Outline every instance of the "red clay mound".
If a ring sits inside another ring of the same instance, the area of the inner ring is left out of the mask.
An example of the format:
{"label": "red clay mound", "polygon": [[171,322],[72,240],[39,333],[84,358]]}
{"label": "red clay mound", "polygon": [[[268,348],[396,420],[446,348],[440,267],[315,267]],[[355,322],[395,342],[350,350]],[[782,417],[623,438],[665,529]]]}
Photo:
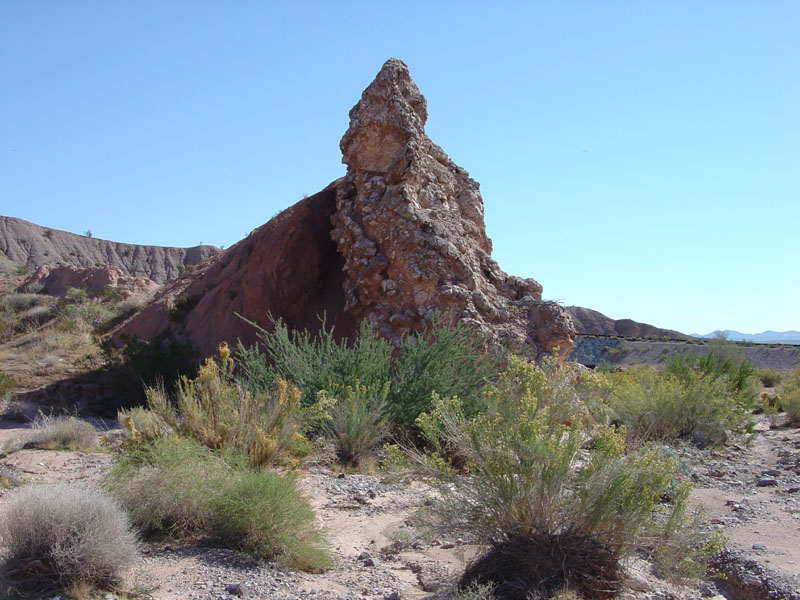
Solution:
{"label": "red clay mound", "polygon": [[355,320],[344,313],[343,260],[330,237],[330,219],[335,209],[336,188],[334,183],[315,195],[305,199],[284,211],[234,246],[209,259],[192,273],[187,273],[164,286],[151,302],[118,330],[117,334],[134,335],[142,339],[151,339],[167,327],[186,338],[205,356],[212,354],[222,340],[234,345],[239,338],[248,345],[256,340],[254,329],[235,314],[268,326],[268,314],[282,318],[290,328],[317,330],[320,324],[318,315],[326,314],[328,325],[334,324],[341,335],[348,335],[353,331]]}

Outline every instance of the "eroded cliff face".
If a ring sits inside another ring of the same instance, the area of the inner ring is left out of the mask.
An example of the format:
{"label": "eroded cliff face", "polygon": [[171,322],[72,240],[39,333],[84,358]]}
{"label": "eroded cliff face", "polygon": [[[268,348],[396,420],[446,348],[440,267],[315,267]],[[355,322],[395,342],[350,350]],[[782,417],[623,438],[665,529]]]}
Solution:
{"label": "eroded cliff face", "polygon": [[216,247],[207,245],[183,248],[128,244],[88,237],[54,229],[46,228],[24,220],[12,217],[0,216],[0,267],[5,263],[7,269],[24,264],[33,271],[44,265],[52,267],[71,266],[78,268],[88,268],[100,265],[106,265],[119,268],[127,276],[148,278],[160,284],[176,277],[189,265],[196,265],[220,250]]}
{"label": "eroded cliff face", "polygon": [[507,275],[491,257],[491,242],[485,232],[483,203],[477,183],[425,135],[426,103],[401,60],[389,59],[350,113],[350,125],[340,143],[348,174],[314,196],[300,202],[238,244],[207,261],[203,267],[166,285],[149,306],[123,326],[122,332],[148,339],[167,327],[180,332],[205,354],[213,352],[219,341],[254,340],[253,330],[234,314],[238,312],[268,328],[268,313],[285,319],[290,327],[315,329],[324,310],[340,335],[347,335],[361,319],[367,319],[392,341],[411,331],[425,330],[437,312],[481,329],[492,341],[506,343],[534,358],[557,347],[563,357],[574,347],[575,331],[568,313],[559,304],[542,301],[542,288],[536,281]]}
{"label": "eroded cliff face", "polygon": [[402,61],[390,58],[350,113],[350,126],[340,143],[344,163],[348,166],[347,175],[338,187],[332,235],[345,262],[345,309],[359,319],[369,319],[390,339],[428,327],[436,311],[449,314],[482,330],[491,339],[530,349],[530,354],[537,355],[559,347],[563,353],[572,349],[575,333],[568,313],[556,303],[542,302],[542,287],[535,280],[506,275],[491,257],[492,244],[485,231],[484,207],[478,184],[427,137],[424,128],[427,118],[426,102]]}

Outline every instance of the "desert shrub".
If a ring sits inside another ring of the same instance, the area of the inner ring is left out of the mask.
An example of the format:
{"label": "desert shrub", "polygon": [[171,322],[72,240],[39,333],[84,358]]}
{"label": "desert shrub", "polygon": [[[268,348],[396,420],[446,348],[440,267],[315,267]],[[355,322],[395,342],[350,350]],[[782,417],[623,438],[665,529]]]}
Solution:
{"label": "desert shrub", "polygon": [[310,426],[324,418],[324,403],[316,402],[309,406],[301,406],[301,395],[299,389],[278,378],[268,391],[254,394],[234,379],[235,362],[224,342],[219,348],[219,361],[209,357],[200,368],[196,378],[182,377],[178,383],[174,407],[163,386],[147,388],[146,393],[149,409],[182,436],[195,438],[212,449],[235,449],[251,458],[253,464],[259,466],[272,463],[285,456],[297,438]]}
{"label": "desert shrub", "polygon": [[15,274],[18,276],[25,276],[29,275],[31,271],[31,267],[29,265],[25,264],[20,264],[22,265],[18,265],[15,269]]}
{"label": "desert shrub", "polygon": [[3,296],[1,302],[2,306],[15,313],[21,313],[39,306],[49,306],[52,302],[51,298],[37,294],[29,293],[11,293]]}
{"label": "desert shrub", "polygon": [[784,382],[781,387],[780,396],[780,405],[782,410],[787,413],[790,422],[796,422],[800,421],[800,368],[794,371]]}
{"label": "desert shrub", "polygon": [[117,303],[126,299],[128,295],[126,291],[120,288],[109,285],[107,285],[96,295],[102,302],[111,303]]}
{"label": "desert shrub", "polygon": [[[626,452],[624,434],[609,427],[588,428],[578,409],[567,425],[563,408],[544,404],[523,389],[520,393],[493,394],[485,412],[469,418],[460,399],[433,397],[433,410],[420,417],[420,427],[434,450],[417,457],[425,473],[433,479],[438,492],[418,517],[421,523],[437,535],[457,536],[490,546],[469,568],[462,579],[462,584],[493,585],[495,598],[528,598],[530,594],[552,594],[567,585],[586,598],[607,598],[620,591],[624,577],[620,560],[643,548],[676,572],[699,574],[711,549],[696,532],[696,520],[686,512],[688,488],[676,484],[673,464],[656,451]],[[453,469],[446,457],[453,454],[461,457],[464,474]],[[671,503],[660,501],[669,493]]]}
{"label": "desert shrub", "polygon": [[24,331],[33,326],[39,325],[52,318],[54,314],[52,310],[53,302],[52,298],[35,294],[27,294],[8,293],[0,295],[0,341],[6,340],[15,335]]}
{"label": "desert shrub", "polygon": [[100,332],[107,328],[108,324],[112,322],[115,317],[114,312],[98,303],[85,302],[81,304],[67,304],[60,308],[60,317],[59,326],[62,330],[69,331],[84,330]]}
{"label": "desert shrub", "polygon": [[401,426],[414,427],[418,416],[431,408],[431,400],[433,392],[443,396],[458,396],[468,414],[475,414],[483,408],[482,386],[500,371],[500,357],[485,349],[486,340],[477,330],[459,323],[451,324],[438,317],[432,328],[422,333],[410,335],[403,338],[392,371],[392,383],[388,399],[393,418]]}
{"label": "desert shrub", "polygon": [[136,537],[130,529],[127,516],[117,503],[101,492],[90,488],[78,488],[62,484],[28,486],[15,493],[4,511],[4,517],[0,523],[0,542],[6,551],[5,561],[2,568],[5,576],[19,587],[38,589],[53,586],[65,587],[79,583],[87,583],[108,589],[119,583],[121,572],[136,559]]}
{"label": "desert shrub", "polygon": [[89,296],[87,290],[83,288],[68,287],[65,292],[64,301],[69,304],[81,304],[87,302]]}
{"label": "desert shrub", "polygon": [[377,389],[389,380],[390,386],[387,398],[390,413],[395,423],[406,428],[413,428],[416,417],[430,407],[431,392],[443,395],[459,395],[472,412],[480,409],[481,388],[485,381],[498,373],[499,357],[486,352],[484,338],[472,328],[459,324],[448,324],[438,318],[430,331],[405,336],[393,356],[392,346],[380,336],[373,326],[364,321],[352,343],[334,338],[334,328],[327,329],[324,321],[316,337],[308,332],[290,332],[282,321],[276,320],[272,331],[266,331],[254,323],[266,355],[255,348],[246,349],[241,344],[238,349],[243,380],[252,390],[267,385],[275,377],[284,378],[302,390],[304,404],[312,403],[321,391],[345,387],[357,380],[366,388]]}
{"label": "desert shrub", "polygon": [[689,353],[672,355],[665,365],[665,371],[670,374],[689,381],[698,373],[709,379],[718,380],[724,383],[729,397],[744,409],[753,409],[757,398],[757,391],[755,387],[754,367],[745,359],[743,350],[733,342],[728,340],[723,336],[716,336],[709,344],[710,349],[708,353],[700,355]]}
{"label": "desert shrub", "polygon": [[331,393],[336,399],[327,410],[328,416],[323,425],[325,433],[335,441],[337,457],[340,463],[353,466],[358,465],[364,455],[378,446],[386,437],[390,430],[390,422],[387,399],[389,388],[388,381],[377,389],[362,386],[357,379],[354,385],[340,388]]}
{"label": "desert shrub", "polygon": [[0,373],[0,402],[4,402],[10,398],[13,392],[15,385],[15,381],[11,376],[4,373]]}
{"label": "desert shrub", "polygon": [[274,379],[281,378],[293,384],[303,392],[303,404],[314,404],[318,392],[352,384],[357,380],[364,386],[370,388],[382,386],[389,379],[392,349],[391,345],[379,336],[374,328],[363,321],[354,342],[349,345],[346,339],[338,340],[334,334],[334,326],[328,328],[323,317],[319,331],[315,336],[307,331],[290,331],[281,319],[275,320],[271,332],[252,322],[266,354],[261,354],[257,347],[246,349],[239,344],[240,363],[243,381],[254,391],[268,389]]}
{"label": "desert shrub", "polygon": [[[175,430],[154,411],[141,407],[134,407],[130,409],[119,409],[117,418],[123,429],[129,442],[136,444],[150,442],[173,434]],[[156,388],[159,395],[166,398],[166,392],[161,389]]]}
{"label": "desert shrub", "polygon": [[0,463],[0,488],[6,489],[20,486],[23,482],[23,478],[18,469],[17,469],[12,465]]}
{"label": "desert shrub", "polygon": [[727,438],[727,429],[742,430],[748,428],[751,421],[742,406],[735,401],[734,395],[725,379],[692,367],[677,374],[672,370],[660,371],[651,367],[642,366],[629,369],[624,372],[606,374],[605,396],[616,422],[625,424],[630,441],[666,441],[686,438],[701,447],[723,444]]}
{"label": "desert shrub", "polygon": [[136,297],[129,297],[119,301],[114,307],[115,313],[116,311],[120,318],[127,317],[140,308],[143,304],[143,299]]}
{"label": "desert shrub", "polygon": [[756,377],[764,387],[776,387],[781,383],[783,375],[780,371],[773,369],[758,369],[754,372]]}
{"label": "desert shrub", "polygon": [[178,538],[189,535],[203,535],[212,543],[246,550],[265,558],[278,560],[292,567],[312,571],[318,571],[331,564],[322,532],[316,527],[314,514],[300,494],[294,477],[261,470],[255,472],[249,468],[249,458],[231,453],[219,454],[195,440],[178,438],[163,438],[134,448],[117,461],[102,485],[128,509],[135,524],[146,534],[167,535]]}
{"label": "desert shrub", "polygon": [[97,446],[97,432],[94,426],[90,423],[73,416],[53,416],[40,413],[24,437],[26,445],[42,449],[57,449],[84,450]]}

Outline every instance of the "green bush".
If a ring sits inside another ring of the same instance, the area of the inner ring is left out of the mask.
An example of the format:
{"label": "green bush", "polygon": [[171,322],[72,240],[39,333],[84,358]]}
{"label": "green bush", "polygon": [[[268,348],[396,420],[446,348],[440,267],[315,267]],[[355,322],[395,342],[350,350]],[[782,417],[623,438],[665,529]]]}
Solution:
{"label": "green bush", "polygon": [[276,377],[284,378],[302,390],[305,405],[314,402],[319,391],[330,391],[351,385],[357,380],[368,389],[378,389],[389,380],[390,386],[387,398],[390,413],[395,423],[406,428],[413,427],[417,415],[430,408],[431,392],[443,395],[459,395],[472,412],[480,410],[481,386],[499,371],[499,358],[485,350],[485,340],[474,330],[461,324],[447,325],[439,319],[428,332],[405,336],[394,353],[391,345],[379,335],[374,327],[363,321],[353,343],[335,339],[333,327],[327,328],[324,321],[318,334],[314,336],[308,332],[290,332],[282,320],[276,320],[272,331],[266,331],[254,323],[266,355],[255,348],[246,349],[240,343],[238,352],[243,382],[252,389],[263,389]]}
{"label": "green bush", "polygon": [[755,375],[764,387],[776,387],[781,383],[783,375],[781,372],[774,369],[759,369],[755,371]]}
{"label": "green bush", "polygon": [[[570,383],[570,377],[554,373],[539,381],[540,372],[533,370],[530,378],[510,377],[520,384],[514,392],[505,384],[492,395],[485,412],[470,418],[459,398],[433,397],[433,410],[419,418],[419,424],[433,450],[417,457],[425,473],[433,479],[438,492],[417,518],[435,535],[466,538],[490,548],[469,567],[461,584],[494,585],[497,598],[528,598],[530,594],[552,594],[568,585],[586,598],[607,598],[620,590],[625,577],[620,562],[635,551],[647,550],[666,569],[686,575],[700,575],[713,548],[697,531],[695,518],[686,511],[688,488],[675,482],[674,465],[656,451],[626,452],[624,434],[609,427],[588,427],[585,409],[574,405],[571,419],[563,407],[544,400],[548,386],[560,395],[580,397],[586,382]],[[459,456],[463,473],[452,468],[448,456]]]}
{"label": "green bush", "polygon": [[64,301],[69,304],[81,304],[86,303],[89,297],[87,290],[82,288],[68,287],[65,292]]}
{"label": "green bush", "polygon": [[781,386],[780,397],[780,401],[781,409],[786,412],[790,422],[796,422],[800,421],[800,368],[794,371]]}
{"label": "green bush", "polygon": [[751,364],[745,359],[743,350],[733,342],[728,340],[723,336],[718,336],[709,343],[709,350],[708,354],[698,355],[689,353],[673,355],[665,366],[665,372],[689,381],[697,372],[712,380],[719,380],[723,382],[731,399],[744,409],[753,409],[757,398],[757,391],[754,384],[754,377],[755,371]]}
{"label": "green bush", "polygon": [[272,331],[268,331],[252,322],[247,321],[256,328],[266,355],[261,354],[257,348],[246,349],[239,343],[240,366],[244,382],[255,391],[267,390],[274,379],[281,378],[293,384],[303,392],[303,404],[309,405],[315,403],[318,392],[351,385],[357,380],[364,386],[371,388],[382,386],[390,377],[392,346],[378,335],[374,328],[363,322],[353,343],[349,345],[346,339],[337,340],[334,334],[334,327],[327,328],[324,318],[317,336],[307,332],[290,331],[282,319],[274,320]]}
{"label": "green bush", "polygon": [[2,569],[7,580],[22,591],[39,591],[53,587],[65,587],[83,583],[106,589],[112,588],[120,582],[121,572],[135,561],[137,554],[136,539],[130,528],[127,516],[115,502],[101,492],[90,488],[77,488],[63,484],[30,486],[22,488],[13,495],[0,521],[0,542],[6,551]]}
{"label": "green bush", "polygon": [[[354,385],[338,389],[332,393],[336,399],[328,409],[328,417],[324,423],[323,428],[327,435],[335,441],[338,461],[346,465],[357,466],[365,454],[378,446],[387,436],[390,430],[390,422],[386,397],[390,388],[388,382],[377,390],[363,386],[356,380]],[[328,392],[320,392],[327,396]]]}
{"label": "green bush", "polygon": [[146,391],[149,409],[181,436],[194,438],[213,449],[234,449],[249,456],[254,465],[259,466],[270,464],[285,457],[298,437],[309,427],[319,422],[325,415],[325,402],[316,402],[309,406],[301,406],[301,395],[299,390],[281,379],[276,380],[269,391],[255,394],[238,383],[233,377],[235,362],[224,342],[219,348],[219,361],[209,357],[200,368],[196,378],[182,377],[178,383],[174,407],[163,386],[149,387]]}
{"label": "green bush", "polygon": [[418,416],[432,407],[431,400],[433,392],[443,396],[458,396],[468,414],[474,414],[483,409],[482,389],[485,383],[500,372],[500,357],[486,349],[486,340],[477,330],[459,323],[449,324],[439,319],[429,331],[407,336],[402,341],[392,371],[392,384],[388,398],[393,417],[399,425],[410,427],[414,425]]}
{"label": "green bush", "polygon": [[14,379],[10,376],[4,373],[0,373],[0,402],[4,402],[10,398],[13,392],[15,385]]}
{"label": "green bush", "polygon": [[301,495],[292,476],[250,469],[248,457],[232,453],[218,454],[195,440],[163,438],[149,444],[143,444],[130,449],[114,466],[102,485],[128,509],[134,522],[144,533],[180,537],[199,534],[216,544],[252,552],[263,558],[274,559],[291,567],[313,572],[322,570],[331,564],[323,534],[316,526],[314,514]]}
{"label": "green bush", "polygon": [[615,422],[625,424],[630,442],[667,441],[685,438],[702,447],[720,445],[727,440],[727,430],[746,430],[751,422],[743,407],[735,401],[735,397],[726,380],[695,368],[689,368],[677,374],[672,370],[661,371],[647,366],[631,368],[623,372],[606,374],[604,393]]}

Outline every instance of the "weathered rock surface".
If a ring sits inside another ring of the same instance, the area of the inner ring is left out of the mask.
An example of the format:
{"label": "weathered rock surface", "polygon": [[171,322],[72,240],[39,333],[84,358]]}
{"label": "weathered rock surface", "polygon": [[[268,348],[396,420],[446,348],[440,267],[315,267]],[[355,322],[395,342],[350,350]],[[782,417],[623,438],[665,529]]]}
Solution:
{"label": "weathered rock surface", "polygon": [[353,332],[355,320],[344,312],[343,261],[329,235],[331,217],[335,210],[336,186],[336,181],[326,189],[297,203],[251,233],[248,237],[202,264],[192,273],[186,273],[162,287],[153,300],[122,326],[118,332],[149,340],[168,327],[188,339],[204,357],[214,353],[221,340],[235,344],[238,338],[248,345],[256,341],[255,329],[235,314],[269,327],[269,315],[282,318],[290,328],[316,331],[320,325],[318,315],[326,314],[328,326],[335,325],[337,333],[346,336]]}
{"label": "weathered rock surface", "polygon": [[438,311],[480,329],[493,341],[508,343],[534,357],[558,347],[564,357],[572,348],[576,334],[568,311],[554,302],[542,302],[542,288],[536,281],[507,275],[491,257],[491,242],[485,232],[482,201],[478,184],[425,135],[426,103],[401,60],[389,59],[350,113],[351,123],[340,144],[348,174],[313,197],[301,201],[228,250],[214,257],[195,272],[178,278],[157,294],[155,301],[124,325],[121,332],[149,339],[170,325],[206,354],[214,351],[219,341],[254,340],[253,329],[233,314],[237,312],[268,327],[267,313],[284,318],[289,326],[314,329],[320,325],[316,316],[326,310],[329,324],[335,320],[338,333],[347,335],[359,320],[368,319],[389,339],[427,328]]}
{"label": "weathered rock surface", "polygon": [[567,353],[574,343],[574,332],[568,312],[555,303],[541,302],[542,287],[534,280],[506,275],[491,257],[491,242],[485,232],[483,203],[477,183],[425,135],[424,126],[427,119],[426,103],[402,61],[390,58],[350,113],[350,126],[340,143],[344,163],[348,165],[347,175],[337,189],[337,211],[334,216],[332,236],[345,261],[345,309],[359,319],[369,319],[386,336],[393,337],[428,327],[436,311],[449,314],[482,330],[489,338],[532,349],[534,355],[559,347]]}
{"label": "weathered rock surface", "polygon": [[693,338],[677,331],[660,328],[628,319],[614,320],[599,312],[591,309],[570,305],[567,309],[579,335],[600,336],[610,336],[680,340],[688,340]]}
{"label": "weathered rock surface", "polygon": [[181,248],[128,244],[87,237],[59,230],[46,228],[18,218],[0,216],[0,258],[4,257],[0,264],[27,265],[32,271],[43,265],[48,265],[53,267],[70,265],[81,268],[92,267],[98,265],[107,265],[119,268],[127,275],[135,277],[145,277],[159,283],[163,283],[178,276],[186,266],[198,264],[220,250],[207,244],[190,248]]}
{"label": "weathered rock surface", "polygon": [[108,287],[124,292],[131,296],[145,297],[153,295],[160,286],[153,280],[142,277],[133,277],[125,274],[121,268],[106,265],[86,268],[77,268],[73,266],[50,267],[49,265],[42,265],[17,288],[17,292],[31,292],[36,291],[55,296],[63,297],[69,288],[85,289],[90,295],[97,295]]}

